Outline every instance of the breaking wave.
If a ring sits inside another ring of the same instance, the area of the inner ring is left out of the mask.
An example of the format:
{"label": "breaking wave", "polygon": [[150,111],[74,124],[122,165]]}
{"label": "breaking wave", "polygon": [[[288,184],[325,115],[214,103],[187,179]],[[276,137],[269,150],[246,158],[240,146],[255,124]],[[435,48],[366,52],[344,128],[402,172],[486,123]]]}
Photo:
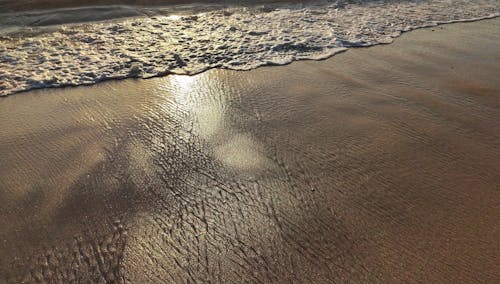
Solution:
{"label": "breaking wave", "polygon": [[20,31],[0,36],[0,96],[37,88],[92,84],[103,80],[136,77],[146,78],[170,74],[193,74],[217,67],[241,70],[251,69],[264,65],[280,65],[303,59],[324,59],[350,47],[367,46],[391,42],[403,32],[418,28],[447,23],[496,17],[500,15],[500,0],[419,0],[397,1],[345,1],[310,4],[292,4],[269,7],[226,8],[202,13],[180,16],[136,16],[99,22],[57,25],[43,28],[25,27]]}

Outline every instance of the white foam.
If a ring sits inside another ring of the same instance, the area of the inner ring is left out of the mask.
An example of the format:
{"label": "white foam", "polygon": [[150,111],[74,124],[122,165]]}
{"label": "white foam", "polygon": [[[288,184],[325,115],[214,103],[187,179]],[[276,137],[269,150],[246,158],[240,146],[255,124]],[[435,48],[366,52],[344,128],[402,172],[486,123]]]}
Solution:
{"label": "white foam", "polygon": [[140,17],[104,22],[52,27],[49,32],[40,33],[33,30],[27,30],[12,37],[0,37],[0,96],[35,88],[90,84],[104,80],[116,78],[139,77],[145,78],[173,73],[180,74],[195,74],[210,68],[219,67],[241,70],[246,70],[269,64],[280,65],[303,59],[323,59],[351,47],[389,43],[402,32],[443,23],[472,20],[495,17],[500,15],[500,1],[492,0],[410,0],[402,1],[343,1],[305,6],[284,6],[274,9],[234,8],[209,12],[197,15],[173,17],[169,16]]}

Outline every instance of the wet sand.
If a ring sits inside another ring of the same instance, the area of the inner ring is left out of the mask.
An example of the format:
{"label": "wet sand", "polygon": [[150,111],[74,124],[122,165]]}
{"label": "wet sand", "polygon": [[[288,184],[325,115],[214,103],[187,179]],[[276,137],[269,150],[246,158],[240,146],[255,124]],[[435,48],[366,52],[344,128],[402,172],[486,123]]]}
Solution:
{"label": "wet sand", "polygon": [[[192,0],[82,0],[70,0],[72,1],[64,0],[26,0],[22,1],[8,0],[0,0],[0,8],[4,11],[10,12],[13,11],[28,11],[50,9],[97,6],[122,5],[153,6],[158,5],[186,4],[191,4],[197,2]],[[208,3],[216,3],[219,1],[215,0],[213,1],[205,1]]]}
{"label": "wet sand", "polygon": [[213,70],[194,76],[168,76],[162,78],[108,82],[88,87],[40,90],[0,98],[0,282],[73,282],[188,283],[197,282],[251,283],[408,282],[441,283],[500,282],[500,80],[500,18],[473,23],[449,25],[407,33],[390,45],[354,49],[324,61],[300,61],[287,66],[261,68],[247,72]]}
{"label": "wet sand", "polygon": [[167,7],[170,5],[192,5],[194,9],[198,6],[209,5],[228,5],[232,6],[247,5],[265,5],[282,2],[291,3],[295,2],[295,0],[273,0],[269,1],[259,0],[179,0],[25,0],[21,1],[11,0],[0,0],[0,12],[16,12],[29,11],[66,8],[87,7],[101,7],[115,5],[117,9],[121,6],[129,5],[132,7]]}

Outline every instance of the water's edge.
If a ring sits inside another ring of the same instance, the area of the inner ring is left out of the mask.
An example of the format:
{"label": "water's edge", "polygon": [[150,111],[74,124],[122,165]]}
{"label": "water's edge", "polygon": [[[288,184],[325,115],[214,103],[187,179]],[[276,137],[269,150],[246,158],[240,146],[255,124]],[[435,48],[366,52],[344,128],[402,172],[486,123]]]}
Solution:
{"label": "water's edge", "polygon": [[[150,18],[128,19],[120,22],[87,24],[64,26],[48,34],[0,39],[0,43],[6,43],[5,48],[0,47],[0,97],[35,89],[88,85],[108,80],[117,80],[129,78],[152,78],[171,74],[192,75],[214,68],[221,68],[237,70],[248,70],[271,65],[285,65],[298,60],[321,60],[329,58],[352,47],[365,47],[391,43],[404,32],[446,24],[477,21],[499,17],[499,4],[487,1],[479,1],[453,10],[443,10],[442,6],[425,5],[414,2],[407,4],[393,4],[349,5],[340,9],[333,6],[315,6],[297,9],[286,8],[260,13],[250,10],[226,10],[187,16],[155,16]],[[422,15],[415,16],[410,14],[415,9],[422,9]],[[476,17],[462,18],[460,13],[467,15],[481,15]]]}

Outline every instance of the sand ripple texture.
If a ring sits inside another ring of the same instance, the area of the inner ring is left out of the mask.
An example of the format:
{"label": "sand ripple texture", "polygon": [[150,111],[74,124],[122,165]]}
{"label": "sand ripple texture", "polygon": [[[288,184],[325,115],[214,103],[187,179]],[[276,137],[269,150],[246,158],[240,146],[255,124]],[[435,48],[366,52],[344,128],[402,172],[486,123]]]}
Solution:
{"label": "sand ripple texture", "polygon": [[435,0],[429,1],[341,1],[317,4],[274,7],[231,8],[194,15],[182,16],[162,16],[131,18],[105,22],[54,26],[49,31],[41,32],[27,27],[27,32],[0,37],[0,96],[37,88],[84,85],[110,79],[133,77],[145,78],[170,74],[195,74],[211,68],[219,67],[240,70],[246,70],[265,65],[280,65],[303,59],[324,59],[350,47],[389,43],[403,32],[422,27],[432,26],[443,23],[474,20],[500,16],[500,2],[485,0],[464,1],[458,0]]}

